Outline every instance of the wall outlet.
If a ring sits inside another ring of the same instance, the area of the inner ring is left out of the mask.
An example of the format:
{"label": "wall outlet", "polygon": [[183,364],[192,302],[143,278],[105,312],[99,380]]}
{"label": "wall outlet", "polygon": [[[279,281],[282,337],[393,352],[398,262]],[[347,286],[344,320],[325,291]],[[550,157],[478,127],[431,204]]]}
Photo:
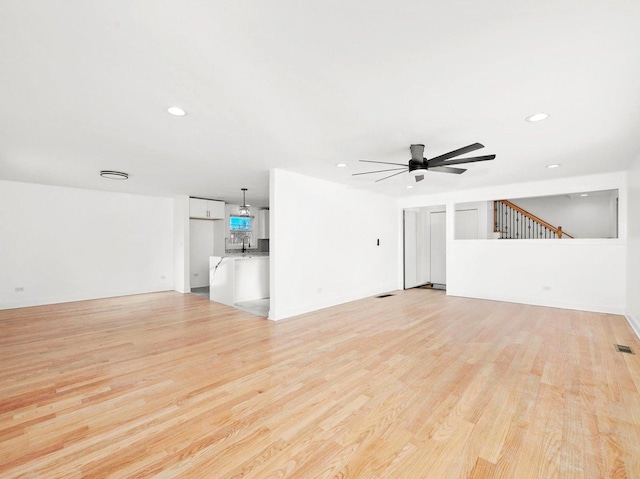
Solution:
{"label": "wall outlet", "polygon": [[196,277],[199,276],[199,273],[194,273],[195,278]]}
{"label": "wall outlet", "polygon": [[162,280],[166,279],[166,276],[164,275],[162,275],[161,274],[160,279],[164,279]]}
{"label": "wall outlet", "polygon": [[545,291],[550,291],[551,289],[551,287],[549,286],[542,286],[542,290]]}
{"label": "wall outlet", "polygon": [[16,287],[15,290],[16,293],[20,292],[24,292],[24,287]]}

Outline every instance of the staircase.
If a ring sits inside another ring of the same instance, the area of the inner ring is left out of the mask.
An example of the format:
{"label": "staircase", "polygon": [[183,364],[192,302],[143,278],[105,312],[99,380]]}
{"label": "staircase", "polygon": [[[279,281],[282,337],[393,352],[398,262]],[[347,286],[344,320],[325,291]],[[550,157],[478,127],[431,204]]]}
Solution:
{"label": "staircase", "polygon": [[498,234],[500,239],[553,239],[572,238],[574,237],[564,232],[561,226],[554,226],[507,200],[496,200],[494,203],[494,233]]}

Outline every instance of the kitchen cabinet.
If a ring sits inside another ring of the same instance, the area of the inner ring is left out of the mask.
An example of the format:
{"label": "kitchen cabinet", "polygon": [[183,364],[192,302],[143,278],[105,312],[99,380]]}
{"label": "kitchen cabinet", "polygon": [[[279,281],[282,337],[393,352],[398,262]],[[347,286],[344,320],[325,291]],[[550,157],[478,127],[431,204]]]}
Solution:
{"label": "kitchen cabinet", "polygon": [[197,198],[190,198],[190,218],[201,219],[225,219],[225,205],[223,201],[210,200]]}
{"label": "kitchen cabinet", "polygon": [[269,239],[269,209],[262,209],[258,211],[258,239]]}

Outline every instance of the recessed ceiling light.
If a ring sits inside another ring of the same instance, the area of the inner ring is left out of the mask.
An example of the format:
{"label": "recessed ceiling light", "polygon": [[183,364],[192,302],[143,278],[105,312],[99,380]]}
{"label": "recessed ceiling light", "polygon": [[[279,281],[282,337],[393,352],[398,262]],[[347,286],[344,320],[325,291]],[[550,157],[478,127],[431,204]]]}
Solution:
{"label": "recessed ceiling light", "polygon": [[337,166],[336,167],[340,168],[344,168],[348,166],[344,163],[339,163],[335,165]]}
{"label": "recessed ceiling light", "polygon": [[167,111],[168,113],[174,116],[185,116],[186,114],[186,112],[182,109],[178,107],[171,107],[167,109]]}
{"label": "recessed ceiling light", "polygon": [[525,120],[529,122],[536,122],[544,120],[548,118],[550,114],[546,113],[544,113],[540,112],[542,113],[537,113],[527,117]]}
{"label": "recessed ceiling light", "polygon": [[549,164],[551,165],[546,165],[546,168],[552,169],[553,168],[557,168],[561,166],[560,164]]}
{"label": "recessed ceiling light", "polygon": [[407,189],[411,189],[415,186],[411,185],[407,185],[406,187]]}
{"label": "recessed ceiling light", "polygon": [[589,195],[586,193],[584,193],[579,195],[582,197],[586,197]]}
{"label": "recessed ceiling light", "polygon": [[104,178],[116,180],[125,180],[129,177],[128,173],[108,170],[103,170],[101,171],[100,172],[100,176]]}

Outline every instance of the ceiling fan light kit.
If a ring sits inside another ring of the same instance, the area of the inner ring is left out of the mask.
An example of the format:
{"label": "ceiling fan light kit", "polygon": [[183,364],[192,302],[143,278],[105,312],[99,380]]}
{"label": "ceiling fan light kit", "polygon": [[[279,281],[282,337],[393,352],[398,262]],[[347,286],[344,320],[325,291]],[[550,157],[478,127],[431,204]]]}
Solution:
{"label": "ceiling fan light kit", "polygon": [[363,162],[390,165],[396,165],[396,168],[389,168],[368,172],[352,174],[353,176],[395,171],[393,173],[380,179],[374,180],[377,182],[408,172],[414,177],[416,182],[423,181],[425,172],[429,170],[439,172],[453,174],[461,174],[468,170],[461,168],[455,168],[450,166],[468,163],[493,160],[497,155],[488,155],[464,158],[454,158],[484,147],[481,143],[475,143],[465,147],[428,159],[424,157],[424,151],[425,145],[421,144],[414,144],[410,145],[411,158],[408,164],[367,160],[359,160]]}

